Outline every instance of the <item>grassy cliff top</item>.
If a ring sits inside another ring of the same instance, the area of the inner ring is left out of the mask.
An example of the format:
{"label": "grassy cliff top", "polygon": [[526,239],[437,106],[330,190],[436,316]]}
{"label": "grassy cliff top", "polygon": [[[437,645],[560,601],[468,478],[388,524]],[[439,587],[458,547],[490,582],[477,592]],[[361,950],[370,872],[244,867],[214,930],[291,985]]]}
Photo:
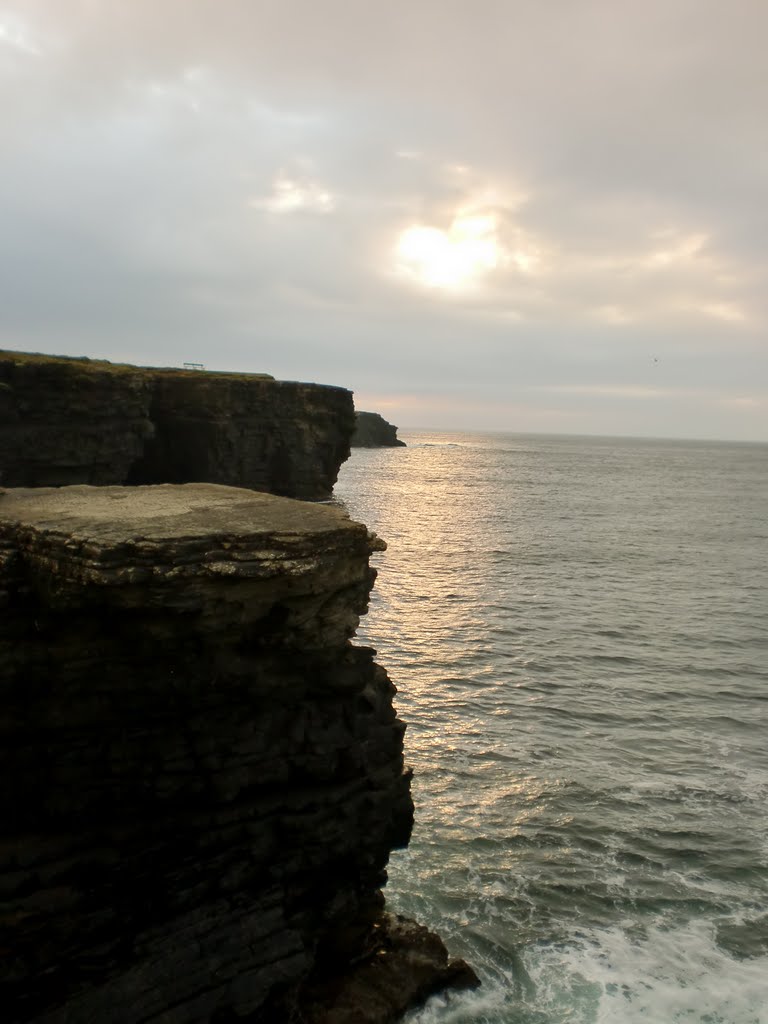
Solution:
{"label": "grassy cliff top", "polygon": [[201,374],[230,378],[275,380],[272,375],[264,373],[254,373],[192,369],[181,367],[159,367],[139,366],[91,358],[0,350],[0,362],[12,362],[17,365],[65,364],[81,368],[86,372],[90,369],[119,375],[129,373],[145,372],[153,374],[164,373],[193,377]]}

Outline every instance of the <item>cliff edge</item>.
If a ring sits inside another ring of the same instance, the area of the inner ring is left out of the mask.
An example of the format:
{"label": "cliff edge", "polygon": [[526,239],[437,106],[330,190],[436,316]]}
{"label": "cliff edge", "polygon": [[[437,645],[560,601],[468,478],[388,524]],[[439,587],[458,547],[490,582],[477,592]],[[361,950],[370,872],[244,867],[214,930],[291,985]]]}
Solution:
{"label": "cliff edge", "polygon": [[347,389],[306,383],[278,381],[268,375],[146,368],[99,361],[0,351],[0,485],[11,487],[208,482],[249,488],[304,499],[328,499],[343,461],[347,458],[355,420],[352,395]]}
{"label": "cliff edge", "polygon": [[337,509],[216,485],[15,489],[0,494],[0,958],[3,1019],[11,1024],[231,1024],[236,1021],[383,1024],[445,984],[472,985],[477,980],[463,962],[449,963],[439,938],[383,912],[381,891],[390,850],[409,842],[413,812],[403,754],[403,726],[392,706],[394,687],[370,649],[350,644],[374,580],[368,554],[384,545]]}

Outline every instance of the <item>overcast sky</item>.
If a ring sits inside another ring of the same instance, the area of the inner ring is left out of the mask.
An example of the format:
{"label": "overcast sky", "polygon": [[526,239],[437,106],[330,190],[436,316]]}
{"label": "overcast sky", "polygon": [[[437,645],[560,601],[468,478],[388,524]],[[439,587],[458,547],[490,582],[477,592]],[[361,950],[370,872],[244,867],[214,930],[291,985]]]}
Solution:
{"label": "overcast sky", "polygon": [[266,371],[278,377],[338,384],[354,390],[358,407],[377,410],[401,426],[768,440],[768,2],[758,0],[258,0],[0,0],[0,347],[162,365],[198,362],[212,369]]}

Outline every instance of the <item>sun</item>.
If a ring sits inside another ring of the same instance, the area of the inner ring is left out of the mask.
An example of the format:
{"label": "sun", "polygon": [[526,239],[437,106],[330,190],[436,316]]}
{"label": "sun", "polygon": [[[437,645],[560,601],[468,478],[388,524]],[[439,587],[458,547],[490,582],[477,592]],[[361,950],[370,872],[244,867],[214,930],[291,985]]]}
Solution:
{"label": "sun", "polygon": [[496,235],[496,218],[486,214],[458,215],[447,231],[424,225],[412,225],[401,233],[397,247],[397,261],[399,269],[422,285],[445,289],[456,289],[470,284],[499,265],[502,254]]}

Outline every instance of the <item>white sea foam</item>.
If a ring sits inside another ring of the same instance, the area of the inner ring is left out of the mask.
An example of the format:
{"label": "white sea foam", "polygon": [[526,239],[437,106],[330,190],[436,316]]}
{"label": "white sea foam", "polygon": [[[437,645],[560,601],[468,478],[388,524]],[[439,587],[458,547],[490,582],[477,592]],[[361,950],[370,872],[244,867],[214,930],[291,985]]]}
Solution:
{"label": "white sea foam", "polygon": [[521,995],[512,966],[506,978],[488,979],[478,992],[436,998],[407,1018],[408,1024],[768,1024],[768,956],[738,961],[717,946],[711,929],[701,922],[683,929],[652,929],[641,939],[633,938],[618,927],[594,930],[570,942],[530,949],[524,957],[536,994]]}

